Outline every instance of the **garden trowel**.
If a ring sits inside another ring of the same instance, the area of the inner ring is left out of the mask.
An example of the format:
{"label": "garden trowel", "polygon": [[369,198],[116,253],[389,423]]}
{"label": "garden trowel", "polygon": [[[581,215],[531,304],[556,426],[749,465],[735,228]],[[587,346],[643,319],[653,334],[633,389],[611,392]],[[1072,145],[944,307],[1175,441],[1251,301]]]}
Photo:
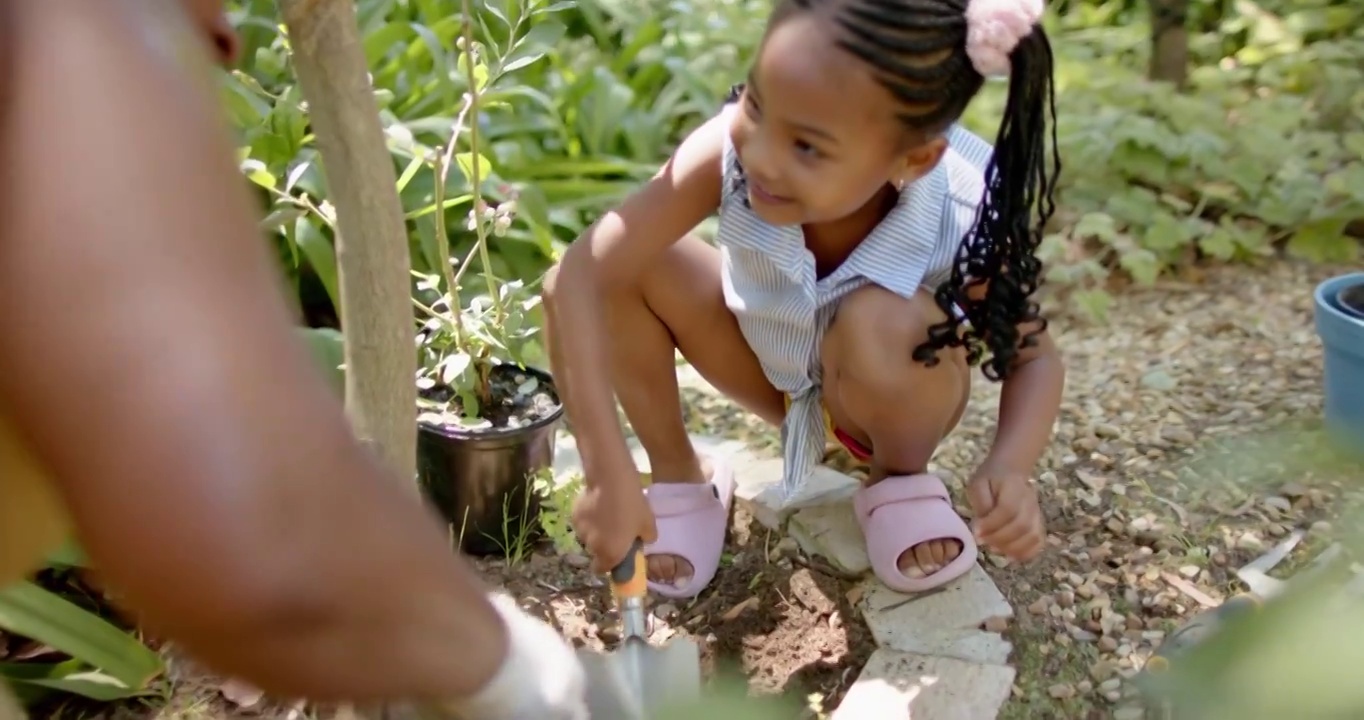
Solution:
{"label": "garden trowel", "polygon": [[587,674],[589,707],[591,720],[645,720],[662,710],[694,701],[700,694],[700,653],[696,643],[688,639],[676,639],[660,647],[648,643],[644,602],[647,591],[643,542],[636,540],[626,557],[610,574],[611,589],[617,603],[622,623],[622,643],[616,650],[603,654],[582,647],[578,653]]}

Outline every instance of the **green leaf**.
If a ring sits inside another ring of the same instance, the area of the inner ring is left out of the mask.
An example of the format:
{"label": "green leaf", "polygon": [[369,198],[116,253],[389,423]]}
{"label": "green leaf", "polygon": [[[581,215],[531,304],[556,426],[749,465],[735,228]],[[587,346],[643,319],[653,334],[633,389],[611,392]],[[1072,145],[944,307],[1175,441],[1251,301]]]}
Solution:
{"label": "green leaf", "polygon": [[1349,222],[1348,217],[1331,217],[1303,224],[1288,241],[1287,250],[1294,255],[1316,262],[1351,262],[1358,256],[1358,241],[1344,235],[1344,231]]}
{"label": "green leaf", "polygon": [[1160,252],[1178,249],[1187,245],[1192,238],[1188,227],[1181,219],[1166,213],[1158,213],[1151,222],[1147,230],[1143,235],[1141,245],[1145,248],[1153,251]]}
{"label": "green leaf", "polygon": [[334,308],[341,308],[337,272],[337,263],[334,247],[317,226],[315,218],[309,215],[297,219],[295,223],[295,241],[326,290]]}
{"label": "green leaf", "polygon": [[275,188],[277,183],[275,176],[271,174],[265,164],[259,160],[251,158],[246,158],[240,165],[241,170],[251,181],[260,186],[269,189]]}
{"label": "green leaf", "polygon": [[30,582],[22,582],[0,591],[0,627],[7,632],[31,638],[63,652],[102,671],[131,690],[141,690],[164,671],[164,667],[158,655],[131,636],[94,614]]}
{"label": "green leaf", "polygon": [[1092,238],[1097,239],[1108,245],[1114,245],[1118,238],[1118,232],[1116,222],[1112,216],[1101,212],[1090,212],[1081,217],[1074,229],[1074,236],[1082,238]]}
{"label": "green leaf", "polygon": [[299,328],[298,330],[328,382],[340,396],[344,397],[345,378],[344,369],[344,337],[341,332],[331,328]]}
{"label": "green leaf", "polygon": [[51,566],[84,568],[89,566],[88,559],[83,550],[75,539],[70,539],[57,550],[50,554],[47,559],[47,564]]}
{"label": "green leaf", "polygon": [[530,29],[513,47],[501,69],[501,73],[510,73],[527,66],[542,58],[561,41],[567,29],[565,25],[555,20],[542,20]]}
{"label": "green leaf", "polygon": [[1107,321],[1109,310],[1113,301],[1112,297],[1105,291],[1101,289],[1088,289],[1075,292],[1072,298],[1084,315],[1094,322],[1103,323]]}
{"label": "green leaf", "polygon": [[1198,242],[1198,247],[1204,254],[1223,261],[1231,260],[1235,256],[1238,245],[1231,232],[1225,227],[1218,227],[1203,237]]}
{"label": "green leaf", "polygon": [[1120,254],[1119,265],[1130,274],[1135,282],[1144,286],[1151,286],[1158,277],[1161,267],[1161,262],[1153,252],[1144,248],[1132,248]]}
{"label": "green leaf", "polygon": [[[474,156],[472,153],[459,153],[455,155],[455,160],[459,168],[469,183],[473,184]],[[492,169],[492,165],[486,156],[479,154],[477,168],[479,172],[479,177],[480,183],[488,179]]]}

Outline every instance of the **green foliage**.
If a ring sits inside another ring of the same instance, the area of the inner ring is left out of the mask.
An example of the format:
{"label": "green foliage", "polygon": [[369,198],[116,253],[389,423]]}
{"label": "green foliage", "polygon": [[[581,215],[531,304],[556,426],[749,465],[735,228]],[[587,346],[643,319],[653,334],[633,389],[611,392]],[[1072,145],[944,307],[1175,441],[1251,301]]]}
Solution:
{"label": "green foliage", "polygon": [[[573,2],[494,0],[478,3],[475,34],[486,53],[480,74],[486,84],[480,126],[487,206],[496,209],[515,202],[488,253],[493,277],[534,279],[599,214],[653,173],[681,134],[713,112],[726,87],[737,79],[756,40],[755,26],[764,5],[756,0],[679,2],[660,8],[615,1],[576,6]],[[473,156],[462,150],[445,175],[446,196],[437,202],[432,150],[448,146],[469,85],[456,42],[462,31],[459,0],[358,0],[361,31],[409,225],[414,271],[424,278],[442,274],[434,215],[444,216],[453,258],[476,253],[477,235],[466,221],[474,202],[468,178]],[[290,70],[288,39],[276,22],[274,0],[240,0],[229,4],[244,41],[244,60],[225,82],[224,97],[240,136],[242,172],[259,187],[267,210],[263,227],[276,241],[284,268],[309,305],[337,304],[334,224],[305,107]]]}
{"label": "green foliage", "polygon": [[[474,200],[465,225],[474,232],[475,246],[457,266],[450,256],[445,212],[431,214],[434,238],[422,246],[432,249],[438,272],[421,277],[416,290],[437,296],[428,304],[413,300],[428,316],[417,336],[421,360],[417,381],[425,411],[418,419],[444,424],[487,425],[480,411],[493,403],[492,366],[505,361],[524,366],[526,349],[538,328],[526,318],[538,304],[539,296],[527,293],[524,281],[499,281],[492,273],[489,236],[504,237],[511,227],[516,206],[515,190],[501,205],[490,206],[484,196],[484,183],[491,168],[480,137],[485,93],[495,93],[510,72],[539,60],[544,54],[529,41],[535,27],[518,34],[526,25],[520,20],[547,11],[534,1],[516,7],[515,22],[502,13],[495,14],[511,31],[500,48],[496,38],[487,43],[475,43],[471,25],[467,23],[457,45],[462,51],[456,65],[464,71],[467,89],[448,144],[443,148],[418,149],[418,158],[425,158],[433,173],[434,207],[446,207],[446,183],[452,164],[457,164]],[[466,307],[460,307],[461,280],[476,256],[480,260],[487,293],[474,298]],[[531,379],[516,391],[524,396],[535,389],[538,381]],[[458,151],[467,120],[467,150]]]}
{"label": "green foliage", "polygon": [[[1102,318],[1106,305],[1102,284],[1114,270],[1140,284],[1151,284],[1166,272],[1196,261],[1253,262],[1285,249],[1292,255],[1316,261],[1349,262],[1359,257],[1359,238],[1346,231],[1364,220],[1364,35],[1344,36],[1339,11],[1364,17],[1359,7],[1305,8],[1286,18],[1269,15],[1247,2],[1223,16],[1216,44],[1198,35],[1192,45],[1202,51],[1185,93],[1143,79],[1138,50],[1145,42],[1142,28],[1068,32],[1058,42],[1059,142],[1064,165],[1059,218],[1041,249],[1052,281],[1082,289],[1072,297],[1093,316]],[[1311,22],[1310,17],[1336,18],[1334,26]],[[1337,30],[1331,39],[1317,39],[1323,27]],[[1229,28],[1238,28],[1245,40],[1232,43]]]}
{"label": "green foliage", "polygon": [[[152,683],[165,669],[160,657],[136,638],[122,631],[93,612],[31,582],[22,582],[0,590],[0,631],[28,638],[66,654],[70,658],[54,662],[0,662],[0,676],[26,704],[36,703],[55,693],[68,693],[99,701],[111,701],[152,694]],[[77,565],[83,561],[82,552],[71,543],[52,558],[55,566]]]}
{"label": "green foliage", "polygon": [[540,506],[539,523],[545,534],[551,541],[556,551],[561,554],[580,553],[582,549],[571,527],[571,515],[574,501],[581,493],[584,486],[582,474],[576,474],[557,486],[550,468],[533,478],[531,484],[531,490],[540,497]]}

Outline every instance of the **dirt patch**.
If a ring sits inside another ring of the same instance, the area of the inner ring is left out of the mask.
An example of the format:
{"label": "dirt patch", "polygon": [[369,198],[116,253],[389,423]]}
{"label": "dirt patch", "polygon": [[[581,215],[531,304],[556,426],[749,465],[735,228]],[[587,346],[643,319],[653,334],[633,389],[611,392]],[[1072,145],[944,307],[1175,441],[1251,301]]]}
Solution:
{"label": "dirt patch", "polygon": [[[651,642],[664,643],[679,636],[694,639],[702,649],[703,674],[709,678],[737,673],[745,676],[753,693],[784,696],[803,705],[835,706],[876,646],[853,605],[853,583],[821,563],[803,558],[790,543],[757,523],[739,509],[717,579],[693,601],[677,602],[651,598]],[[562,631],[575,645],[609,651],[619,642],[618,625],[609,592],[600,578],[583,569],[584,559],[537,552],[528,561],[509,568],[501,561],[477,562],[489,581],[501,584]]]}

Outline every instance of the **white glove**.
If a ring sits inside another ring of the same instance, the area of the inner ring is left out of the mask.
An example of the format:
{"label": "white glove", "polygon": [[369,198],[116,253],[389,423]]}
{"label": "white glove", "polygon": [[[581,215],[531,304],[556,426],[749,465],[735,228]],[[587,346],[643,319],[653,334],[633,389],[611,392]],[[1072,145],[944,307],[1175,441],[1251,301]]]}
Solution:
{"label": "white glove", "polygon": [[588,720],[585,672],[572,647],[552,627],[522,611],[511,597],[495,592],[489,599],[506,624],[509,641],[509,654],[491,681],[474,696],[458,703],[454,708],[455,714],[464,720]]}

